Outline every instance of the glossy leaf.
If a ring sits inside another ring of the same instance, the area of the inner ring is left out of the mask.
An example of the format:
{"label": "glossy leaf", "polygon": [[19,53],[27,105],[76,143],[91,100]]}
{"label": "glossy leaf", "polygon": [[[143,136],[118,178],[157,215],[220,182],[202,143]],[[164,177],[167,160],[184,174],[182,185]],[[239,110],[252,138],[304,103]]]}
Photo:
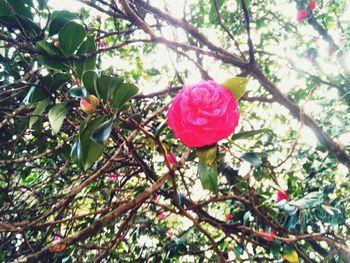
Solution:
{"label": "glossy leaf", "polygon": [[96,91],[97,81],[97,75],[95,71],[85,71],[83,74],[82,78],[82,82],[84,86],[88,91],[91,94],[97,95]]}
{"label": "glossy leaf", "polygon": [[101,145],[104,145],[107,141],[110,135],[113,128],[115,122],[115,118],[111,118],[111,119],[101,124],[92,134],[91,139],[95,142]]}
{"label": "glossy leaf", "polygon": [[82,161],[81,146],[80,139],[79,135],[78,137],[75,141],[72,147],[70,155],[72,160],[72,161],[80,165]]}
{"label": "glossy leaf", "polygon": [[115,107],[120,108],[128,101],[134,96],[138,93],[138,87],[130,83],[124,83],[114,92],[113,97],[113,103]]}
{"label": "glossy leaf", "polygon": [[61,128],[62,125],[68,111],[69,110],[68,103],[62,103],[56,105],[52,108],[50,110],[48,114],[49,121],[51,126],[54,133],[58,133]]}
{"label": "glossy leaf", "polygon": [[49,36],[55,35],[56,34],[67,24],[71,21],[79,18],[77,15],[66,10],[59,10],[61,11],[56,11],[52,13],[51,20],[51,22],[49,26]]}
{"label": "glossy leaf", "polygon": [[76,98],[80,98],[87,99],[87,97],[88,93],[86,88],[84,87],[74,87],[69,90],[70,97],[71,96]]}
{"label": "glossy leaf", "polygon": [[[95,69],[96,61],[96,55],[94,55],[89,57],[82,60],[75,60],[73,63],[74,68],[79,78],[82,78],[84,72]],[[76,55],[81,55],[96,51],[96,47],[95,38],[94,36],[88,36],[84,42],[82,43],[77,52]]]}
{"label": "glossy leaf", "polygon": [[240,158],[248,162],[253,166],[256,168],[259,168],[261,166],[261,162],[259,157],[253,152],[249,152],[244,154],[240,157]]}
{"label": "glossy leaf", "polygon": [[86,124],[81,124],[85,126],[84,127],[83,130],[80,135],[81,153],[81,164],[84,170],[88,169],[94,162],[98,160],[101,155],[103,151],[103,146],[93,141],[91,138],[92,133],[96,130],[96,128],[100,126],[107,119],[104,117],[99,117]]}
{"label": "glossy leaf", "polygon": [[216,144],[213,146],[211,146],[199,148],[196,149],[197,158],[198,157],[200,162],[207,165],[211,165],[216,161],[217,151],[217,146]]}
{"label": "glossy leaf", "polygon": [[[118,87],[122,84],[123,80],[119,78],[114,77],[104,74],[102,74],[97,80],[97,92],[100,98],[101,98],[106,101],[107,100],[112,96]],[[113,99],[114,101],[114,97],[113,95]]]}
{"label": "glossy leaf", "polygon": [[[40,115],[44,112],[46,108],[50,103],[50,99],[46,98],[48,99],[45,99],[40,102],[39,103],[36,108],[33,112],[32,115]],[[36,123],[39,118],[39,116],[32,116],[29,121],[29,129],[32,129],[33,125]]]}
{"label": "glossy leaf", "polygon": [[[33,14],[31,13],[30,6],[33,6],[32,0],[20,0],[22,1],[14,0],[7,0],[8,3],[13,9],[17,15],[20,15],[28,18],[31,19],[33,18]],[[13,14],[11,12],[4,0],[0,0],[0,17],[3,16],[9,16]]]}
{"label": "glossy leaf", "polygon": [[222,83],[222,86],[229,90],[238,101],[244,94],[246,90],[246,87],[248,83],[249,79],[241,77],[235,77],[230,79],[229,79]]}
{"label": "glossy leaf", "polygon": [[214,193],[217,193],[218,189],[218,175],[216,163],[214,163],[210,165],[202,164],[204,163],[200,162],[198,164],[198,173],[203,189],[206,189]]}
{"label": "glossy leaf", "polygon": [[[69,66],[68,62],[63,61],[59,61],[54,58],[50,57],[46,55],[39,55],[38,58],[40,63],[48,67],[53,69],[64,70],[69,70]],[[48,55],[57,56],[63,56],[63,53],[56,47],[51,43],[47,43],[47,42],[42,41],[37,43],[37,47],[42,50],[45,51]]]}
{"label": "glossy leaf", "polygon": [[62,47],[63,52],[66,56],[70,56],[74,54],[74,53],[77,49],[82,43],[86,35],[86,31],[84,27],[81,25],[73,21],[66,24],[64,28],[60,30],[59,35],[59,41]]}
{"label": "glossy leaf", "polygon": [[294,249],[289,246],[285,246],[283,250],[283,257],[287,262],[292,263],[297,263],[299,262],[298,255],[298,254],[295,249]]}

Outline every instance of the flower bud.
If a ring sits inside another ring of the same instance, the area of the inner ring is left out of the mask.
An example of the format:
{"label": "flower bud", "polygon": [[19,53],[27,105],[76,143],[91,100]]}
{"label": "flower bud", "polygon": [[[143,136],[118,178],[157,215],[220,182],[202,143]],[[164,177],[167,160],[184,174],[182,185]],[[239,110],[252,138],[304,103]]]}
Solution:
{"label": "flower bud", "polygon": [[80,106],[82,110],[86,113],[93,113],[99,104],[99,102],[98,98],[93,95],[88,95],[87,100],[83,99],[80,100]]}

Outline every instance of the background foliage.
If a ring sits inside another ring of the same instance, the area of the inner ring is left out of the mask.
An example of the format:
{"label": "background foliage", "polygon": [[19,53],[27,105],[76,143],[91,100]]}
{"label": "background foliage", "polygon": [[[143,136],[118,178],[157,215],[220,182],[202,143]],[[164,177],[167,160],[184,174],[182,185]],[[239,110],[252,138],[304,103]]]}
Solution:
{"label": "background foliage", "polygon": [[[350,167],[349,92],[350,75],[349,66],[350,26],[348,1],[319,0],[314,10],[308,0],[287,1],[189,0],[185,1],[103,0],[79,0],[82,8],[76,13],[71,10],[55,10],[44,0],[0,0],[0,255],[1,261],[46,262],[265,262],[275,261],[301,262],[347,262],[350,255],[349,242],[349,188],[348,171]],[[177,140],[165,123],[167,107],[184,83],[193,83],[201,79],[212,79],[221,83],[235,75],[250,79],[246,93],[240,101],[241,121],[235,134],[219,143],[217,163],[220,172],[217,195],[202,189],[196,170],[198,161],[194,149],[188,149]],[[79,105],[81,98],[91,103],[91,94],[101,102],[91,113],[85,113]],[[306,18],[297,20],[297,13],[307,9]],[[286,200],[276,202],[276,192]],[[173,165],[169,153],[178,157]]]}

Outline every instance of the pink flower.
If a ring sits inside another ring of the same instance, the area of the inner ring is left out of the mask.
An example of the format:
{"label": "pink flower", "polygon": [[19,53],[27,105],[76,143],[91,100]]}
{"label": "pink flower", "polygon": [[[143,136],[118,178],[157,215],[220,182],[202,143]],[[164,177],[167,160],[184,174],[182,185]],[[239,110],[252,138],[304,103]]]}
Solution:
{"label": "pink flower", "polygon": [[290,196],[288,192],[286,191],[277,191],[276,197],[276,201],[279,202],[283,200],[287,200],[288,201],[290,200]]}
{"label": "pink flower", "polygon": [[104,41],[102,40],[100,40],[98,44],[98,48],[101,49],[107,48],[106,47],[106,45]]}
{"label": "pink flower", "polygon": [[54,236],[53,239],[54,242],[60,242],[61,241],[61,237],[57,236]]}
{"label": "pink flower", "polygon": [[167,154],[166,157],[166,159],[170,166],[174,164],[176,161],[176,156],[172,154]]}
{"label": "pink flower", "polygon": [[166,214],[163,212],[158,215],[158,220],[161,220],[166,218]]}
{"label": "pink flower", "polygon": [[316,6],[317,8],[317,4],[316,0],[311,0],[309,6],[312,11],[315,10]]}
{"label": "pink flower", "polygon": [[301,224],[303,220],[303,218],[300,214],[298,221],[299,224]]}
{"label": "pink flower", "polygon": [[168,238],[171,238],[175,235],[170,231],[166,231],[166,234]]}
{"label": "pink flower", "polygon": [[299,10],[297,14],[297,21],[300,22],[304,20],[308,13],[308,10],[306,9],[302,9],[304,10]]}
{"label": "pink flower", "polygon": [[118,176],[114,176],[116,175],[112,176],[109,176],[109,180],[114,182],[118,180]]}
{"label": "pink flower", "polygon": [[230,215],[229,213],[225,215],[225,217],[226,221],[230,221],[232,218],[233,217],[231,213]]}
{"label": "pink flower", "polygon": [[200,147],[213,144],[227,137],[233,133],[238,123],[239,118],[238,103],[230,91],[213,81],[202,81],[197,84],[186,86],[179,92],[173,101],[167,115],[167,122],[169,126],[173,131],[176,137],[180,139],[184,144],[190,147]]}
{"label": "pink flower", "polygon": [[273,230],[272,230],[268,232],[264,231],[262,231],[261,234],[263,234],[263,239],[269,242],[270,242],[274,240],[276,236],[276,232]]}

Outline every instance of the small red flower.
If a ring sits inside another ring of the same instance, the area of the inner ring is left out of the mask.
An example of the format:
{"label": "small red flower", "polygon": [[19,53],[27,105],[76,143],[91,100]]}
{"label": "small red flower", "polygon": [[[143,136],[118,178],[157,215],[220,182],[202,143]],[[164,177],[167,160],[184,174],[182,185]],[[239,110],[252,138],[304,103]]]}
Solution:
{"label": "small red flower", "polygon": [[306,9],[302,9],[304,10],[299,10],[297,14],[297,21],[299,22],[303,21],[306,17],[308,13],[308,10]]}
{"label": "small red flower", "polygon": [[276,197],[276,201],[279,202],[283,200],[287,200],[288,201],[290,200],[290,196],[288,192],[286,191],[277,191]]}
{"label": "small red flower", "polygon": [[106,47],[106,45],[104,41],[102,40],[100,40],[98,44],[98,48],[101,49],[107,48]]}
{"label": "small red flower", "polygon": [[61,237],[57,236],[54,236],[53,239],[54,242],[60,242],[61,241]]}
{"label": "small red flower", "polygon": [[118,176],[109,176],[109,180],[114,182],[118,180]]}
{"label": "small red flower", "polygon": [[229,213],[225,215],[226,221],[230,221],[233,217],[232,214]]}
{"label": "small red flower", "polygon": [[273,230],[272,230],[268,232],[264,231],[263,231],[260,233],[264,235],[263,238],[265,240],[269,242],[272,242],[275,238],[276,236],[276,232]]}
{"label": "small red flower", "polygon": [[317,8],[317,4],[316,0],[311,0],[309,6],[312,11],[315,10],[316,6]]}
{"label": "small red flower", "polygon": [[176,161],[176,156],[172,154],[167,154],[166,157],[166,159],[170,166],[174,164]]}
{"label": "small red flower", "polygon": [[163,212],[158,215],[158,220],[161,220],[166,218],[166,214]]}

